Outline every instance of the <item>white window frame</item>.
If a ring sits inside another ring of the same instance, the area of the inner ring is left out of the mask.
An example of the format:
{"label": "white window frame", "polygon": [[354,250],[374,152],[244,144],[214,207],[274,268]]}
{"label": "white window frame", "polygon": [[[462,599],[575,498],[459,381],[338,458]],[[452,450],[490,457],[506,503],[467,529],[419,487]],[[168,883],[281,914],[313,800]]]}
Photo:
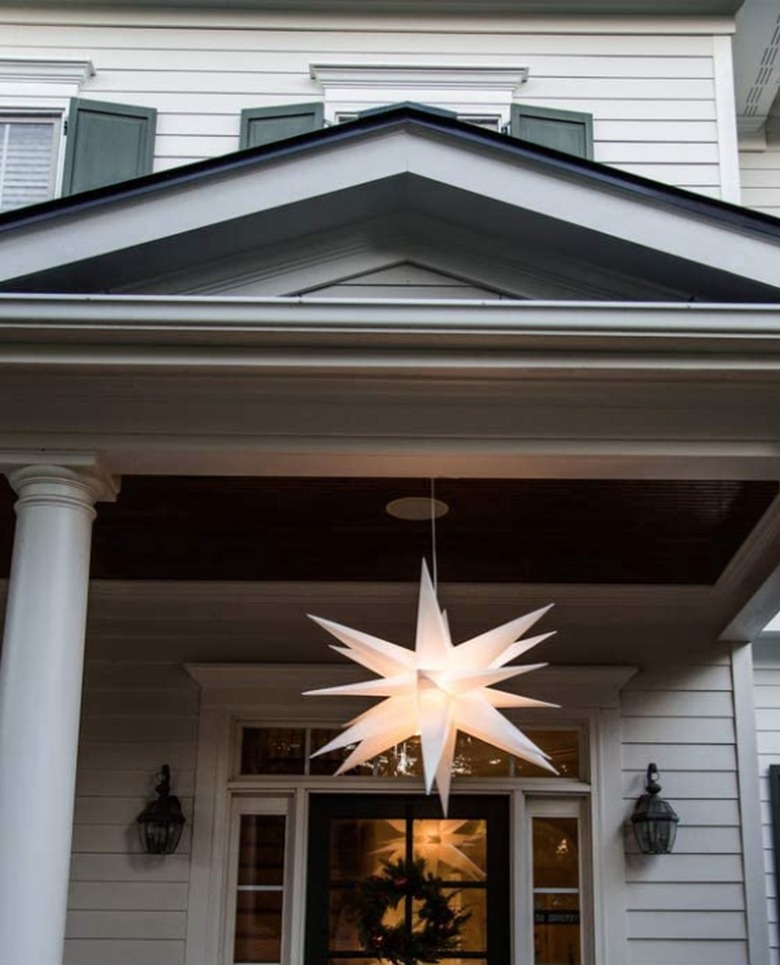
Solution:
{"label": "white window frame", "polygon": [[240,849],[241,818],[246,815],[285,816],[284,873],[282,888],[282,934],[281,963],[290,961],[289,952],[291,930],[292,860],[296,846],[294,824],[294,797],[290,795],[261,794],[235,795],[232,800],[231,808],[230,833],[223,952],[220,961],[234,965],[235,923],[238,889],[238,861]]}
{"label": "white window frame", "polygon": [[55,119],[59,124],[59,136],[55,162],[55,175],[52,198],[59,197],[61,193],[65,154],[64,145],[64,127],[71,99],[79,96],[82,88],[96,73],[92,61],[78,60],[0,58],[0,116],[7,118],[17,117],[34,122],[38,118]]}
{"label": "white window frame", "polygon": [[[230,870],[231,825],[235,799],[255,796],[291,797],[293,853],[290,862],[290,881],[305,881],[309,793],[380,791],[384,793],[415,793],[423,788],[420,779],[297,777],[274,775],[249,779],[234,774],[239,723],[250,720],[255,726],[338,727],[356,710],[348,701],[331,700],[325,713],[320,703],[301,697],[302,681],[310,688],[349,681],[355,668],[332,665],[189,665],[187,669],[202,689],[193,828],[185,965],[224,965],[226,937],[234,928],[227,903],[232,900]],[[586,726],[590,782],[551,778],[463,779],[460,789],[512,795],[512,834],[527,834],[528,809],[533,800],[552,797],[576,800],[585,809],[582,827],[587,830],[592,867],[589,877],[593,905],[590,962],[602,965],[624,965],[627,955],[625,928],[625,867],[621,829],[626,816],[621,787],[618,692],[636,670],[624,667],[559,667],[537,672],[537,694],[562,705],[563,711],[541,711],[533,717],[533,726]],[[287,908],[290,923],[287,963],[303,961],[305,906],[304,888],[291,888]],[[530,881],[523,867],[522,849],[515,846],[512,872],[515,921],[522,922],[521,914],[531,915]],[[514,936],[513,965],[528,965],[521,946],[519,924]]]}
{"label": "white window frame", "polygon": [[[63,139],[62,134],[63,118],[61,113],[53,111],[25,112],[5,111],[0,108],[0,125],[8,123],[12,124],[27,123],[32,124],[46,122],[52,125],[52,138],[53,160],[50,182],[50,192],[49,197],[43,200],[49,200],[59,195],[61,189],[64,160]],[[2,198],[3,188],[2,182],[0,182],[0,203]],[[14,208],[5,210],[18,210]]]}
{"label": "white window frame", "polygon": [[[593,873],[594,856],[591,813],[589,796],[581,795],[556,796],[527,795],[522,805],[522,819],[516,824],[522,831],[522,841],[527,845],[532,842],[532,823],[535,818],[546,817],[575,818],[578,822],[579,844],[579,898],[582,965],[591,965],[595,962],[594,951],[595,921],[593,911],[594,900]],[[519,847],[519,842],[514,851],[519,855],[520,866],[517,878],[521,883],[521,907],[516,908],[516,920],[523,923],[517,930],[521,940],[520,961],[533,962],[534,950],[533,946],[534,930],[533,918],[534,904],[532,847]]]}
{"label": "white window frame", "polygon": [[394,65],[310,64],[310,75],[323,91],[324,120],[326,124],[337,124],[339,115],[354,114],[373,108],[409,101],[450,110],[465,119],[469,116],[497,116],[499,130],[509,125],[511,105],[528,77],[527,67],[492,67],[472,66],[450,67]]}

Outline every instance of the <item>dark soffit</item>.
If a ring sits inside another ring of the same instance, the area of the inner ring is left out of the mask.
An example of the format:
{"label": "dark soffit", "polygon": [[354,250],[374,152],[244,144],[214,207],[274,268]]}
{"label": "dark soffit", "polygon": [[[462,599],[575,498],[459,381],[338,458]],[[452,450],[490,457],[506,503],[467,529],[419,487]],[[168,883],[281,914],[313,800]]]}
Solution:
{"label": "dark soffit", "polygon": [[[95,528],[92,574],[96,579],[246,581],[417,581],[421,557],[430,555],[430,525],[426,522],[402,522],[387,515],[384,508],[391,498],[429,493],[428,480],[186,477],[125,477],[118,502],[101,505]],[[436,481],[436,494],[452,508],[437,524],[439,573],[442,582],[628,584],[713,584],[778,493],[778,483],[757,481],[523,480],[443,480]],[[7,574],[13,526],[12,493],[5,492],[0,520],[3,570]]]}

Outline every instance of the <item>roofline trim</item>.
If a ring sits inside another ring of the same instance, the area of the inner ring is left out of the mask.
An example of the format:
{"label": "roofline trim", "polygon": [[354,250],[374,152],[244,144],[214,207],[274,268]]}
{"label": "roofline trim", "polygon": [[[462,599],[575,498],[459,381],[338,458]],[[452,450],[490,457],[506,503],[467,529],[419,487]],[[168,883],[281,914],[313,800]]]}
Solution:
{"label": "roofline trim", "polygon": [[60,198],[0,214],[0,233],[52,220],[58,217],[148,195],[169,187],[185,185],[204,178],[219,175],[316,148],[322,144],[354,140],[368,133],[385,131],[411,124],[432,132],[456,137],[466,143],[483,148],[488,147],[568,175],[587,180],[710,220],[717,221],[736,229],[780,240],[780,219],[612,168],[597,162],[579,158],[490,131],[413,106],[403,105],[361,117],[351,122],[295,136],[282,141],[212,158],[64,198]]}

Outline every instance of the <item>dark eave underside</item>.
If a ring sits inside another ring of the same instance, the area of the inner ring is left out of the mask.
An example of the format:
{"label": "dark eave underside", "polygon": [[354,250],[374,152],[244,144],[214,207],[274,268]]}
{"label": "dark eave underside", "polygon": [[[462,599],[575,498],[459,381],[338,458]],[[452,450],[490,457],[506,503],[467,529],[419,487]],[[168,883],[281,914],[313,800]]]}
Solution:
{"label": "dark eave underside", "polygon": [[[422,556],[430,556],[429,522],[398,521],[384,512],[387,501],[407,495],[424,496],[430,491],[428,480],[397,479],[162,477],[128,476],[117,503],[101,505],[95,528],[92,574],[95,579],[247,581],[415,581]],[[450,512],[438,521],[439,576],[445,582],[601,584],[713,584],[778,493],[776,482],[599,480],[441,480],[436,483],[436,495],[450,506]],[[0,575],[7,576],[13,527],[12,494],[5,489],[0,500]]]}

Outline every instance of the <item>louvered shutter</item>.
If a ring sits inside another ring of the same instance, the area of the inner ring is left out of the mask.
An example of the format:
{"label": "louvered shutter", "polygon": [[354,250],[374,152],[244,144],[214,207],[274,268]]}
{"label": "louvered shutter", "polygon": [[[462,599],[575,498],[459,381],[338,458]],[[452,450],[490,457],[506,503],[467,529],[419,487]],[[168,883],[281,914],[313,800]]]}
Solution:
{"label": "louvered shutter", "polygon": [[240,149],[255,147],[319,129],[323,126],[323,104],[316,102],[296,105],[244,109],[241,113]]}
{"label": "louvered shutter", "polygon": [[64,195],[76,193],[138,177],[151,172],[153,164],[156,112],[153,108],[75,99],[71,101],[68,123],[63,191]]}
{"label": "louvered shutter", "polygon": [[593,159],[593,132],[592,115],[585,113],[527,106],[515,103],[511,110],[510,132],[512,136],[566,153],[589,159]]}
{"label": "louvered shutter", "polygon": [[56,171],[57,143],[59,118],[0,118],[0,212],[48,200],[53,196]]}

